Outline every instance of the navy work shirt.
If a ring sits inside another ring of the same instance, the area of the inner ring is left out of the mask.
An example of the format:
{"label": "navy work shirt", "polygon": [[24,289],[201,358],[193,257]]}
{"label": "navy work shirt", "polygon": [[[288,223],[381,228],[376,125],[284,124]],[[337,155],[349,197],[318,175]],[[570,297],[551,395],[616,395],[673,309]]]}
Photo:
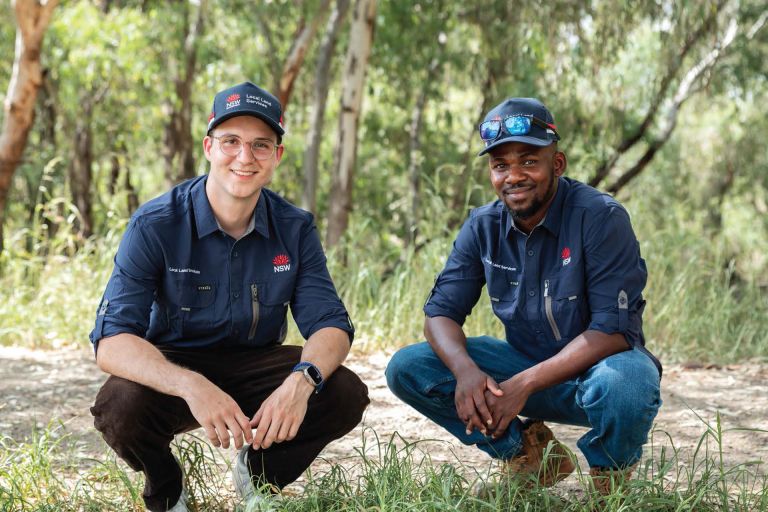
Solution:
{"label": "navy work shirt", "polygon": [[660,362],[644,348],[645,341],[642,330],[642,313],[646,303],[641,296],[648,274],[626,210],[610,196],[569,178],[559,177],[556,195],[542,222],[527,235],[517,229],[505,205],[499,200],[473,210],[458,235],[444,269],[438,277],[424,310],[428,317],[445,316],[462,325],[478,300],[485,283],[494,313],[504,323],[507,341],[523,353],[538,361],[552,357],[574,338],[589,328],[609,334],[622,333],[630,345],[638,347],[649,355],[661,372]]}
{"label": "navy work shirt", "polygon": [[337,294],[326,266],[326,260],[311,214],[292,205],[272,191],[262,189],[248,234],[236,241],[220,229],[205,192],[207,175],[183,183],[139,208],[131,219],[115,257],[115,265],[97,313],[96,326],[89,336],[95,347],[100,339],[122,333],[131,333],[158,345],[187,347],[226,346],[263,346],[283,342],[287,328],[288,306],[304,339],[323,327],[336,327],[347,332],[352,342],[354,330],[344,306]]}

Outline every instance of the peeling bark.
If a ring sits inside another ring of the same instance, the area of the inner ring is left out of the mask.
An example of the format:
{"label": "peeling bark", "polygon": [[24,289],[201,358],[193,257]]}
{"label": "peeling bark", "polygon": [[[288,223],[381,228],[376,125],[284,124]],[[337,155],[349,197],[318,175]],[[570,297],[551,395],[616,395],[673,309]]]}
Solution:
{"label": "peeling bark", "polygon": [[42,72],[40,58],[43,38],[53,11],[59,0],[49,0],[42,4],[36,0],[16,0],[11,2],[17,27],[13,68],[4,106],[4,115],[2,129],[0,133],[0,253],[3,249],[3,230],[7,200],[13,176],[21,160],[34,119],[34,108],[38,91],[42,84]]}

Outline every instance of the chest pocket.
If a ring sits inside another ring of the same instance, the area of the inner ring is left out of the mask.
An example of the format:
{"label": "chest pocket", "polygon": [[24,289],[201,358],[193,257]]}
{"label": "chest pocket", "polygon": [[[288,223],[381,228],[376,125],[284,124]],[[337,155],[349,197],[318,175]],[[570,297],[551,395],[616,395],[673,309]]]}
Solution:
{"label": "chest pocket", "polygon": [[545,279],[543,292],[544,302],[544,320],[549,326],[551,335],[559,342],[571,340],[585,330],[589,322],[587,302],[582,283],[578,280],[570,279],[565,276],[561,275]]}
{"label": "chest pocket", "polygon": [[252,294],[251,298],[252,314],[252,322],[248,337],[249,341],[258,345],[263,345],[275,343],[282,343],[285,339],[287,332],[287,312],[294,289],[294,280],[284,276],[276,279],[251,285]]}
{"label": "chest pocket", "polygon": [[182,281],[176,284],[174,301],[177,307],[181,334],[186,337],[194,337],[209,332],[214,327],[215,317],[215,302],[217,286],[214,282]]}
{"label": "chest pocket", "polygon": [[503,319],[511,316],[517,306],[519,286],[521,277],[519,273],[497,269],[493,269],[488,279],[487,286],[489,296],[494,313],[498,316]]}

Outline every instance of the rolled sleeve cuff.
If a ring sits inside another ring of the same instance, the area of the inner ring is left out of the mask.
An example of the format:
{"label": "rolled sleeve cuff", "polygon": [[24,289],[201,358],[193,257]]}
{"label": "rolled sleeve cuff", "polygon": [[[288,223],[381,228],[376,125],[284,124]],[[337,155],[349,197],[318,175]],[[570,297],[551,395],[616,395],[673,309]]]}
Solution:
{"label": "rolled sleeve cuff", "polygon": [[[623,334],[627,342],[631,346],[643,345],[642,340],[640,335],[639,328],[635,328],[641,320],[639,315],[626,312],[616,308],[612,310],[592,313],[591,321],[587,329],[602,332],[606,334]],[[621,318],[624,314],[625,318]]]}
{"label": "rolled sleeve cuff", "polygon": [[340,329],[348,334],[350,346],[353,342],[355,337],[355,329],[350,317],[346,313],[343,315],[336,315],[332,318],[323,319],[317,322],[310,327],[304,338],[307,339],[320,330],[327,327],[332,327]]}
{"label": "rolled sleeve cuff", "polygon": [[431,318],[436,317],[446,317],[451,319],[462,327],[466,319],[466,315],[456,311],[433,304],[428,304],[424,306],[423,310],[426,316]]}

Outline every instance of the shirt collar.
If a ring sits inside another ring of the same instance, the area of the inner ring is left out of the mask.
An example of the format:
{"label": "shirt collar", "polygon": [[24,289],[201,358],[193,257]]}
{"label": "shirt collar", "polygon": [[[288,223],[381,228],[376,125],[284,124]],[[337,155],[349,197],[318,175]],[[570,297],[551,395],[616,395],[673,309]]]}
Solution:
{"label": "shirt collar", "polygon": [[[210,234],[222,230],[213,212],[205,190],[207,178],[196,183],[190,191],[195,218],[197,233],[200,239]],[[269,238],[269,234],[268,215],[265,194],[261,192],[248,228],[243,236],[250,234],[254,230],[265,238]]]}
{"label": "shirt collar", "polygon": [[[564,202],[569,186],[566,180],[562,177],[558,177],[557,191],[554,199],[550,205],[544,217],[534,228],[542,226],[551,232],[556,237],[559,233],[562,219],[563,207]],[[515,225],[513,217],[508,211],[502,201],[502,211],[506,216],[506,236],[508,237],[511,229],[523,233]]]}
{"label": "shirt collar", "polygon": [[206,179],[201,180],[192,187],[190,194],[192,198],[192,202],[198,238],[202,238],[210,234],[218,231],[219,227],[207,197],[205,189],[207,181],[207,176]]}
{"label": "shirt collar", "polygon": [[560,228],[562,224],[563,210],[564,203],[570,186],[568,182],[563,178],[559,176],[558,181],[558,187],[555,198],[551,204],[543,221],[542,226],[551,232],[553,235],[558,236]]}

